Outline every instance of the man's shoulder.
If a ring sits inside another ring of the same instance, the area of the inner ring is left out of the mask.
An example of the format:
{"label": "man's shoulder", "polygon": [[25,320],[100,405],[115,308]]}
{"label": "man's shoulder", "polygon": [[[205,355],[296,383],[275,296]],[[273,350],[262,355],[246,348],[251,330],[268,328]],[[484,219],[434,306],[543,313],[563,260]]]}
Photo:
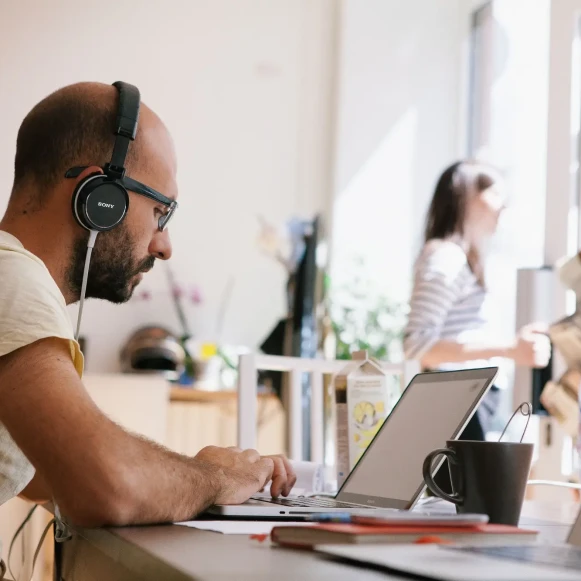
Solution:
{"label": "man's shoulder", "polygon": [[82,369],[82,359],[74,338],[72,325],[66,309],[66,302],[62,293],[44,263],[18,243],[10,240],[3,235],[0,239],[0,317],[0,357],[29,344],[48,337],[56,337],[70,341],[72,356],[78,369]]}
{"label": "man's shoulder", "polygon": [[32,284],[31,289],[26,285],[27,295],[48,292],[64,307],[66,306],[62,294],[43,261],[23,247],[17,239],[0,230],[0,279],[7,282],[0,289],[0,296],[3,290],[9,292],[16,287],[22,292],[22,285]]}
{"label": "man's shoulder", "polygon": [[21,247],[14,246],[3,244],[0,240],[0,264],[5,268],[12,268],[25,267],[34,269],[35,271],[44,269],[47,270],[43,262],[28,251]]}

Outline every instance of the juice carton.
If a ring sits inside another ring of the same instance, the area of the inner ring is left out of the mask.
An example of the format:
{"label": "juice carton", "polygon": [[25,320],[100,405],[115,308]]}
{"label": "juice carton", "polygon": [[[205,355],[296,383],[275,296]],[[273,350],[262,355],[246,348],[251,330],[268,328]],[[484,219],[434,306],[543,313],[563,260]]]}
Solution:
{"label": "juice carton", "polygon": [[353,360],[334,377],[336,416],[337,485],[340,487],[363,453],[383,423],[391,406],[386,374],[378,363],[369,357],[365,351],[353,353]]}

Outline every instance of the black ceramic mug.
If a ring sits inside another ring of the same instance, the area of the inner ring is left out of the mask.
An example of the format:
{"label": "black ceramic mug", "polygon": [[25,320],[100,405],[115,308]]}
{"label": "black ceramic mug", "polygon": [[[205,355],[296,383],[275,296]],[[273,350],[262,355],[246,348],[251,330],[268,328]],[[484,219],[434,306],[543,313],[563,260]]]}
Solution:
{"label": "black ceramic mug", "polygon": [[[435,495],[455,504],[458,513],[476,513],[489,515],[489,523],[513,525],[518,525],[533,454],[533,444],[525,443],[455,440],[446,442],[447,448],[435,450],[428,455],[423,464],[423,476],[428,489]],[[434,481],[432,468],[435,460],[442,455],[448,460],[452,485],[453,494],[446,494]]]}

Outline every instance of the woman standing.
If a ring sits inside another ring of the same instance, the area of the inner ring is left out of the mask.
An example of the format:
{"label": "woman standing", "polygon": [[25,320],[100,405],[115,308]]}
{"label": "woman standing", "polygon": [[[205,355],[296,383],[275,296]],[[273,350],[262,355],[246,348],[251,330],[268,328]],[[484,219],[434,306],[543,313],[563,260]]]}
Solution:
{"label": "woman standing", "polygon": [[[491,326],[490,300],[485,281],[483,245],[495,233],[500,215],[504,207],[501,179],[494,170],[478,162],[460,161],[447,168],[439,179],[427,215],[424,246],[416,263],[409,318],[404,337],[405,359],[418,359],[425,370],[448,370],[489,366],[494,358],[510,358],[518,365],[533,367],[546,367],[550,356],[550,343],[547,336],[535,330],[533,326],[523,328],[512,342],[502,342],[491,338]],[[486,432],[497,410],[503,379],[499,373],[498,382],[487,395],[460,437],[466,440],[484,440]]]}

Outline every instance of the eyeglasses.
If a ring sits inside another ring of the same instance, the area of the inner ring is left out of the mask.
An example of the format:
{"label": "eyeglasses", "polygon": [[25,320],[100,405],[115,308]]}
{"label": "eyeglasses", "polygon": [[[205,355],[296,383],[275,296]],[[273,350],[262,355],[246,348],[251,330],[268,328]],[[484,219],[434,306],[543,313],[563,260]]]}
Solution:
{"label": "eyeglasses", "polygon": [[[174,213],[178,206],[177,201],[171,199],[158,192],[152,188],[128,177],[124,176],[117,180],[128,190],[140,195],[144,196],[168,208],[167,212],[159,217],[158,224],[158,230],[163,231],[167,226]],[[77,178],[88,166],[80,166],[69,169],[65,174],[65,178]]]}

